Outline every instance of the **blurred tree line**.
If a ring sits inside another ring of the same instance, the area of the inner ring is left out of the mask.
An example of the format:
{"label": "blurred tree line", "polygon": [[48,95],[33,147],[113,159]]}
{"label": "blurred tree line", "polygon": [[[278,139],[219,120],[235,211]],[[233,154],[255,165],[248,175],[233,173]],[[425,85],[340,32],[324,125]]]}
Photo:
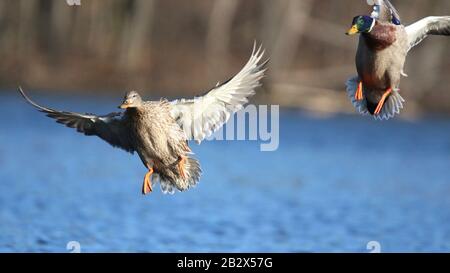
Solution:
{"label": "blurred tree line", "polygon": [[[345,80],[355,74],[354,61],[357,39],[343,35],[355,15],[369,13],[370,9],[365,0],[126,0],[81,0],[81,6],[69,6],[65,0],[1,0],[0,8],[0,88],[6,90],[21,84],[32,89],[60,92],[66,91],[73,92],[123,92],[130,89],[141,90],[149,96],[190,96],[201,93],[236,73],[249,58],[254,41],[261,42],[267,50],[267,55],[271,60],[267,77],[258,97],[261,101],[308,109],[315,112],[330,113],[353,110],[345,95]],[[450,57],[447,53],[450,43],[447,37],[432,37],[413,51],[408,60],[406,72],[410,77],[402,82],[402,89],[408,101],[407,113],[413,115],[422,111],[450,112],[450,98],[449,85]],[[450,14],[450,0],[393,0],[407,24],[425,16]]]}

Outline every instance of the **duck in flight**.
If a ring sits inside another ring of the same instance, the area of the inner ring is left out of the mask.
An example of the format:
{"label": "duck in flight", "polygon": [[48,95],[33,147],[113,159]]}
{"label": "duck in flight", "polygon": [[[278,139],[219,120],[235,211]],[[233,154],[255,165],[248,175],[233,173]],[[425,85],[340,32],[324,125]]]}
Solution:
{"label": "duck in flight", "polygon": [[429,35],[450,35],[450,16],[432,17],[427,17],[405,27],[401,22],[399,14],[393,5],[387,0],[368,0],[369,4],[373,5],[373,11],[371,16],[361,15],[353,19],[352,26],[347,35],[361,34],[356,57],[356,65],[358,76],[350,78],[347,82],[347,93],[357,111],[364,115],[371,114],[378,120],[389,119],[400,113],[405,101],[399,93],[399,88],[401,76],[406,76],[404,69],[406,57],[410,50],[421,42]]}
{"label": "duck in flight", "polygon": [[174,193],[175,189],[179,191],[184,191],[196,185],[200,179],[201,171],[199,162],[194,158],[188,142],[192,140],[199,143],[224,125],[233,114],[241,109],[255,93],[255,89],[261,85],[260,81],[264,76],[265,68],[267,61],[261,62],[264,52],[261,47],[254,47],[251,57],[241,71],[223,84],[219,84],[204,95],[190,99],[185,99],[170,101],[163,99],[156,101],[144,101],[136,91],[128,92],[119,108],[125,111],[101,116],[56,110],[38,105],[29,98],[19,86],[19,91],[26,101],[51,118],[62,124],[88,136],[96,135],[111,145],[132,153],[136,152],[147,169],[142,186],[142,194],[149,194],[152,190],[152,180],[160,182],[161,190],[165,193]]}

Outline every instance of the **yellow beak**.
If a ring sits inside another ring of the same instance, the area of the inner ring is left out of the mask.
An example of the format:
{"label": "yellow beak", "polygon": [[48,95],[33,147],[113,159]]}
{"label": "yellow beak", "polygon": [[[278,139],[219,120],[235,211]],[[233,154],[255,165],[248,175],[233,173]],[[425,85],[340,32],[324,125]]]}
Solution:
{"label": "yellow beak", "polygon": [[125,109],[129,107],[129,103],[126,101],[122,103],[118,108],[123,109]]}
{"label": "yellow beak", "polygon": [[348,35],[354,35],[358,33],[359,33],[359,31],[357,26],[356,24],[352,26],[346,33]]}

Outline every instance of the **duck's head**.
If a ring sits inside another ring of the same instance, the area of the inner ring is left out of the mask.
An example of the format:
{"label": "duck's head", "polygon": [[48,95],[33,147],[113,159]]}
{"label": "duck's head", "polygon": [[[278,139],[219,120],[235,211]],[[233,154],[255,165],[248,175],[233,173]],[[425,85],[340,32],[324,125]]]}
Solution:
{"label": "duck's head", "polygon": [[124,109],[130,108],[134,108],[138,107],[142,105],[142,99],[140,95],[135,91],[130,91],[129,93],[128,91],[124,97],[123,103],[119,106],[119,108]]}
{"label": "duck's head", "polygon": [[368,33],[372,30],[376,23],[375,19],[369,16],[361,15],[362,16],[357,16],[353,19],[352,26],[347,32],[346,34],[349,35],[354,35],[360,33]]}

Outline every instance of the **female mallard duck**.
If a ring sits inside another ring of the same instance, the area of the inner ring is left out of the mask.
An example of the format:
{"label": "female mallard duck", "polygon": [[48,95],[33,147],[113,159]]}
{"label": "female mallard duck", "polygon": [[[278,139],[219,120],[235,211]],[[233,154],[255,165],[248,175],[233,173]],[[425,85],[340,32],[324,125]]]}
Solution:
{"label": "female mallard duck", "polygon": [[347,82],[347,92],[355,108],[362,114],[370,114],[379,120],[388,119],[399,113],[403,106],[404,99],[399,95],[399,88],[401,76],[406,76],[403,70],[407,54],[412,48],[423,40],[429,35],[450,35],[450,16],[438,17],[427,17],[407,27],[402,25],[398,13],[392,4],[387,0],[367,1],[375,5],[372,16],[358,16],[353,19],[352,28],[347,32],[348,36],[361,33],[356,57],[357,77],[350,78]]}
{"label": "female mallard duck", "polygon": [[136,91],[127,92],[123,102],[119,107],[126,110],[122,113],[113,113],[103,116],[98,116],[91,114],[82,114],[55,110],[40,106],[28,98],[19,86],[19,91],[26,100],[40,111],[46,113],[48,117],[54,118],[59,123],[63,124],[89,136],[96,135],[110,144],[131,153],[137,152],[148,171],[144,177],[142,192],[146,194],[152,191],[152,184],[149,177],[153,174],[155,179],[160,181],[162,192],[167,193],[174,193],[174,188],[182,192],[197,184],[201,171],[199,162],[190,156],[192,152],[188,145],[188,140],[194,140],[199,143],[227,122],[231,115],[240,110],[243,106],[254,93],[264,75],[266,62],[260,63],[264,53],[261,48],[254,50],[248,62],[238,74],[223,84],[218,85],[203,96],[188,100],[183,99],[169,102],[163,99],[159,101],[144,101]]}

